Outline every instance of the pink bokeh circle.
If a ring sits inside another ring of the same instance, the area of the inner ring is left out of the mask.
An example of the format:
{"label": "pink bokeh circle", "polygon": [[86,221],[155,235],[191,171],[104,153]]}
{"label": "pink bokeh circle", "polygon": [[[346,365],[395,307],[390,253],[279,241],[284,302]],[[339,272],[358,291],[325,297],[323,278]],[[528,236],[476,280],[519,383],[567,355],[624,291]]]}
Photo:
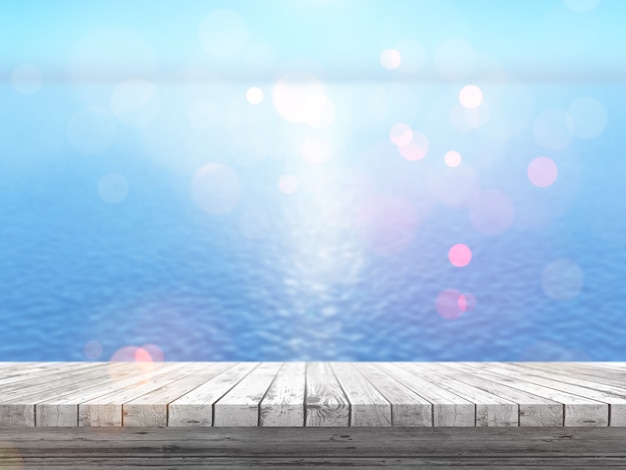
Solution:
{"label": "pink bokeh circle", "polygon": [[463,244],[456,244],[451,247],[448,253],[448,257],[450,261],[454,266],[459,267],[463,267],[468,265],[472,258],[472,254],[471,250],[467,245]]}

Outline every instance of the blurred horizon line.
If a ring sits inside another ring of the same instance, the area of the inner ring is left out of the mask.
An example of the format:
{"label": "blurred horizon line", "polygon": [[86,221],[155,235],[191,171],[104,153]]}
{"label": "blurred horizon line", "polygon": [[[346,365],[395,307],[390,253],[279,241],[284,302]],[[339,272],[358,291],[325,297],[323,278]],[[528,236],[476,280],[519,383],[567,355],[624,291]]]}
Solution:
{"label": "blurred horizon line", "polygon": [[[336,70],[329,73],[320,70],[294,69],[257,73],[234,70],[219,71],[213,70],[194,72],[186,72],[167,70],[156,72],[137,69],[99,70],[82,73],[51,71],[43,67],[38,67],[45,83],[105,83],[137,79],[164,83],[233,82],[243,83],[256,82],[275,82],[288,75],[290,82],[307,82],[312,80],[333,83],[370,83],[374,82],[389,83],[415,82],[420,83],[465,83],[469,82],[502,83],[521,81],[535,83],[567,82],[614,83],[626,82],[626,66],[619,69],[611,69],[599,72],[596,70],[590,71],[573,68],[562,68],[551,70],[544,69],[539,73],[521,68],[496,71],[473,71],[457,77],[446,77],[435,71],[395,73],[391,74],[386,71],[374,71]],[[13,82],[13,68],[0,68],[0,83],[9,84]],[[30,81],[26,76],[21,82]]]}

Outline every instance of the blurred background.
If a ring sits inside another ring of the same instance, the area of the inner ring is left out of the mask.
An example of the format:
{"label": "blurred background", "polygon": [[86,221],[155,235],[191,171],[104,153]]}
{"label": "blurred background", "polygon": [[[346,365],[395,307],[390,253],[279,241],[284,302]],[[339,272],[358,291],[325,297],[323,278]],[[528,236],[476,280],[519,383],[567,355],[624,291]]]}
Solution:
{"label": "blurred background", "polygon": [[0,361],[173,360],[538,361],[626,361],[623,282],[626,274],[626,135],[626,34],[623,28],[626,3],[620,0],[372,0],[126,1],[1,1],[0,7]]}

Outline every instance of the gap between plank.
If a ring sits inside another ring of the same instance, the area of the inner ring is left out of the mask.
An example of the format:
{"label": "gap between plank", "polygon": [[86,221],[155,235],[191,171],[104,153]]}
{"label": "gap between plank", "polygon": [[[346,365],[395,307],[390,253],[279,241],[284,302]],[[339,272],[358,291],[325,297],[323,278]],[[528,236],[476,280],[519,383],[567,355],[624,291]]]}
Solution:
{"label": "gap between plank", "polygon": [[350,401],[348,396],[345,391],[342,384],[337,377],[336,373],[333,366],[329,364],[334,377],[343,393],[344,393],[344,397],[345,397],[349,407],[348,423],[348,427],[352,427],[352,405]]}

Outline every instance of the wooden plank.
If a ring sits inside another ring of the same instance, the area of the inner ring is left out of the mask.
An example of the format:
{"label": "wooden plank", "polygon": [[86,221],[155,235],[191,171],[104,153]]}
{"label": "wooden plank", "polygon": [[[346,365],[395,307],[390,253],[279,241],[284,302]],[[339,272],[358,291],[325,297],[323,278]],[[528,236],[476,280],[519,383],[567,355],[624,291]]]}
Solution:
{"label": "wooden plank", "polygon": [[574,369],[570,371],[561,367],[559,363],[551,364],[546,364],[542,366],[536,365],[528,365],[524,363],[507,363],[502,365],[515,367],[527,374],[535,375],[581,386],[597,391],[602,391],[622,398],[626,398],[626,380],[616,380],[611,383],[601,382],[598,380],[597,376],[591,375],[578,374]]}
{"label": "wooden plank", "polygon": [[109,363],[109,370],[110,378],[101,381],[95,380],[78,389],[60,396],[46,397],[36,403],[35,408],[37,420],[37,426],[79,426],[79,405],[99,397],[105,396],[115,391],[134,388],[156,378],[170,370],[181,366],[175,363]]}
{"label": "wooden plank", "polygon": [[0,386],[5,383],[6,380],[16,376],[28,376],[29,374],[43,371],[65,364],[62,362],[0,362]]}
{"label": "wooden plank", "polygon": [[0,394],[0,425],[36,426],[37,422],[36,405],[42,401],[53,398],[57,398],[94,383],[102,383],[107,370],[104,363],[101,367],[92,367],[76,376],[69,374],[65,379],[58,379],[50,383],[43,381],[39,387],[27,387],[22,390],[17,390]]}
{"label": "wooden plank", "polygon": [[432,426],[433,405],[426,400],[398,382],[392,379],[370,363],[354,363],[354,367],[364,376],[366,380],[376,388],[391,405],[392,422],[392,426]]}
{"label": "wooden plank", "polygon": [[187,375],[186,370],[192,363],[177,363],[171,365],[174,367],[162,368],[161,370],[150,375],[150,379],[138,385],[138,384],[121,389],[113,390],[106,394],[80,403],[78,407],[78,422],[79,426],[123,426],[122,404],[126,402],[173,382],[179,380]]}
{"label": "wooden plank", "polygon": [[124,426],[167,426],[168,404],[173,401],[218,375],[237,363],[205,363],[188,364],[184,371],[186,375],[177,380],[124,403],[122,407]]}
{"label": "wooden plank", "polygon": [[215,403],[219,399],[259,365],[259,363],[239,363],[200,386],[170,403],[168,407],[169,412],[168,419],[168,426],[176,427],[179,426],[200,426],[205,427],[212,426],[213,422],[213,407]]}
{"label": "wooden plank", "polygon": [[48,392],[56,389],[60,395],[64,389],[80,386],[79,385],[84,382],[96,378],[101,378],[105,376],[108,369],[106,363],[93,363],[90,367],[74,370],[60,371],[52,375],[46,376],[35,375],[31,379],[12,384],[11,388],[0,391],[0,403],[11,401],[23,397],[31,397],[43,392]]}
{"label": "wooden plank", "polygon": [[469,374],[462,369],[456,368],[454,363],[446,363],[440,367],[443,374],[447,374],[450,369],[454,371],[453,377],[455,381],[465,383],[518,404],[519,408],[519,426],[563,426],[563,405],[559,402],[536,395],[529,392],[513,388],[495,381]]}
{"label": "wooden plank", "polygon": [[572,364],[578,364],[582,365],[591,364],[596,368],[602,368],[615,371],[619,371],[623,372],[626,371],[626,362],[605,362],[597,361],[599,362],[592,361],[594,362],[572,362]]}
{"label": "wooden plank", "polygon": [[[438,468],[439,463],[455,463],[460,466],[467,464],[473,468],[483,468],[483,463],[489,463],[488,468],[509,468],[508,463],[546,464],[573,459],[584,461],[610,462],[626,458],[624,447],[626,428],[501,428],[428,428],[424,427],[402,428],[326,428],[120,428],[115,430],[91,428],[32,428],[26,436],[13,428],[0,429],[0,441],[7,442],[25,463],[26,469],[38,460],[54,466],[53,457],[60,463],[99,462],[116,464],[127,459],[135,459],[135,467],[167,465],[156,458],[172,457],[167,468],[185,468],[183,458],[193,463],[201,459],[208,464],[221,461],[228,468],[226,459],[234,458],[265,459],[271,463],[276,459],[326,459],[330,462],[353,462],[359,468],[357,459],[383,459],[388,462],[395,462],[399,459],[410,459],[414,463],[425,459],[424,468]],[[326,468],[324,460],[309,461]]]}
{"label": "wooden plank", "polygon": [[475,407],[473,403],[430,382],[424,378],[417,376],[411,368],[409,363],[374,363],[374,365],[383,371],[393,379],[405,385],[417,394],[433,404],[433,426],[471,427],[475,427]]}
{"label": "wooden plank", "polygon": [[306,376],[306,404],[305,408],[306,424],[307,427],[322,427],[349,426],[350,410],[348,401],[329,364],[324,362],[311,362],[307,363]]}
{"label": "wooden plank", "polygon": [[283,363],[267,362],[262,364],[245,377],[214,404],[214,426],[258,426],[260,418],[259,411],[260,404],[281,367]]}
{"label": "wooden plank", "polygon": [[564,404],[564,426],[607,426],[609,417],[607,404],[579,396],[529,381],[525,378],[513,376],[508,369],[499,368],[496,363],[457,363],[458,366],[462,367],[468,372],[477,376],[490,378],[496,381],[517,389],[526,391]]}
{"label": "wooden plank", "polygon": [[235,456],[217,458],[161,456],[155,451],[152,455],[141,457],[103,457],[89,456],[80,460],[71,457],[61,458],[54,457],[31,459],[12,458],[6,461],[12,466],[6,468],[46,468],[46,470],[89,469],[125,470],[141,468],[161,469],[202,469],[207,468],[230,469],[265,468],[287,470],[312,469],[342,469],[369,470],[381,468],[387,468],[413,470],[417,468],[435,468],[439,470],[470,470],[489,468],[496,468],[510,470],[588,470],[592,468],[624,469],[626,465],[626,457],[595,457],[591,456],[546,458],[517,456],[473,457],[470,462],[464,457],[372,457],[298,457],[257,457]]}
{"label": "wooden plank", "polygon": [[290,362],[283,365],[260,404],[260,426],[291,426],[300,427],[304,426],[304,410],[306,367],[305,362]]}
{"label": "wooden plank", "polygon": [[520,363],[511,364],[507,363],[503,363],[500,367],[517,369],[516,373],[520,375],[523,374],[524,379],[543,385],[609,404],[609,425],[614,426],[626,426],[626,389],[623,387],[616,387],[560,374],[555,371],[550,371],[544,372],[527,367]]}
{"label": "wooden plank", "polygon": [[550,372],[591,381],[601,384],[605,384],[623,388],[626,383],[626,371],[622,372],[616,371],[607,371],[606,369],[596,368],[578,364],[566,363],[561,362],[557,363],[529,363],[523,362],[524,366],[531,369],[537,369]]}
{"label": "wooden plank", "polygon": [[42,380],[46,381],[61,377],[68,373],[78,373],[83,370],[93,367],[98,363],[77,363],[73,362],[63,363],[58,363],[40,363],[39,367],[34,365],[32,368],[27,368],[10,372],[0,378],[0,393],[4,393],[9,391],[23,388],[28,386],[40,384]]}
{"label": "wooden plank", "polygon": [[391,405],[378,390],[374,387],[349,363],[332,363],[331,367],[350,404],[350,426],[356,427],[361,426],[391,426]]}
{"label": "wooden plank", "polygon": [[468,384],[456,380],[452,377],[455,373],[449,370],[447,374],[441,373],[442,367],[446,367],[441,363],[415,363],[410,366],[419,375],[427,378],[430,382],[434,383],[438,386],[462,397],[475,404],[476,422],[476,426],[519,426],[519,408],[517,404],[507,399]]}

